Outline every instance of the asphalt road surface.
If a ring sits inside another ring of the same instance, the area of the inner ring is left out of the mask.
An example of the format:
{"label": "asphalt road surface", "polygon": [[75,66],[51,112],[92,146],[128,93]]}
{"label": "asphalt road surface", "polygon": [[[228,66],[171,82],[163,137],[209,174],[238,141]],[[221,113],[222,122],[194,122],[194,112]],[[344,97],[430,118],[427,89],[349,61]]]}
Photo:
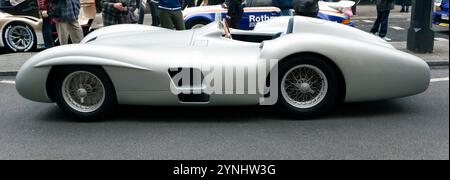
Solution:
{"label": "asphalt road surface", "polygon": [[0,159],[444,159],[449,160],[449,72],[447,68],[433,70],[433,81],[428,91],[420,95],[394,100],[367,103],[345,104],[338,108],[330,115],[319,119],[299,121],[282,118],[268,108],[260,107],[173,108],[122,106],[113,117],[102,122],[80,123],[64,115],[56,105],[31,102],[20,97],[14,87],[14,77],[0,77]]}

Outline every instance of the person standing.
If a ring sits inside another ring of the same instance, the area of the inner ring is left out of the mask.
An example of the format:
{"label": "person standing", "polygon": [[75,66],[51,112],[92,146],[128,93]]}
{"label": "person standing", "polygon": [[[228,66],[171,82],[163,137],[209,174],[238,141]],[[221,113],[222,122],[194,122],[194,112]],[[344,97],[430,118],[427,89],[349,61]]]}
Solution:
{"label": "person standing", "polygon": [[140,3],[140,0],[122,0],[122,4],[125,6],[126,10],[127,11],[121,14],[120,24],[135,24],[138,22],[138,18],[134,13]]}
{"label": "person standing", "polygon": [[152,19],[152,26],[158,26],[160,25],[160,21],[158,9],[158,2],[159,4],[158,0],[148,0],[148,3],[150,8]]}
{"label": "person standing", "polygon": [[78,18],[80,11],[80,0],[53,0],[52,5],[54,9],[53,17],[56,22],[56,27],[60,44],[64,45],[69,43],[69,37],[72,43],[79,43],[84,37],[82,28],[78,22]]}
{"label": "person standing", "polygon": [[159,4],[158,8],[161,27],[169,29],[184,30],[185,30],[185,27],[183,18],[183,14],[181,9],[182,7],[182,3],[178,0],[159,0]]}
{"label": "person standing", "polygon": [[409,9],[411,5],[411,0],[400,0],[401,10],[400,12],[409,12]]}
{"label": "person standing", "polygon": [[272,0],[272,5],[281,9],[281,16],[291,16],[293,15],[291,10],[293,7],[293,0]]}
{"label": "person standing", "polygon": [[45,48],[50,48],[54,47],[53,32],[53,28],[54,24],[52,19],[52,15],[54,11],[54,9],[50,0],[39,0],[38,3],[39,8],[39,12],[43,19],[43,23],[42,28],[43,36],[44,40]]}
{"label": "person standing", "polygon": [[388,24],[390,12],[392,10],[395,8],[395,0],[377,0],[376,2],[377,14],[377,18],[370,32],[374,34],[378,33],[378,37],[379,36],[385,40],[388,41],[392,40],[390,38],[386,37],[388,29]]}
{"label": "person standing", "polygon": [[301,16],[311,17],[315,18],[318,16],[319,10],[319,0],[295,0],[294,2],[294,6],[295,14]]}
{"label": "person standing", "polygon": [[145,10],[147,7],[147,0],[140,0],[139,7],[139,11],[138,24],[143,24],[144,22]]}
{"label": "person standing", "polygon": [[230,0],[227,5],[227,16],[226,16],[231,28],[238,29],[240,28],[240,25],[244,11],[243,6],[242,7],[243,0]]}
{"label": "person standing", "polygon": [[120,24],[122,19],[122,15],[128,12],[128,8],[124,6],[126,4],[124,3],[123,3],[119,0],[102,0],[102,13],[103,23],[104,27],[112,25]]}

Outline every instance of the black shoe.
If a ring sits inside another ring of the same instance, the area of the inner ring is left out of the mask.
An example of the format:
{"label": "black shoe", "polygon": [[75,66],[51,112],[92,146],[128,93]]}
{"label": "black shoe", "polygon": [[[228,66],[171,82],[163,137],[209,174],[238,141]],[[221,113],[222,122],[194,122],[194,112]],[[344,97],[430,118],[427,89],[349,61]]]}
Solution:
{"label": "black shoe", "polygon": [[403,8],[399,11],[401,12],[405,12],[405,9]]}

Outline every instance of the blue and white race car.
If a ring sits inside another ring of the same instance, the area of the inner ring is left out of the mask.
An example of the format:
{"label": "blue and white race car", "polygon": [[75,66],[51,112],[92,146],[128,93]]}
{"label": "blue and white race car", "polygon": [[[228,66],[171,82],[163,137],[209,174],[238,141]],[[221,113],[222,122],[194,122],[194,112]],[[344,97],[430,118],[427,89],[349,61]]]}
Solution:
{"label": "blue and white race car", "polygon": [[[188,8],[183,11],[184,19],[185,24],[187,29],[198,28],[210,23],[214,21],[216,14],[221,14],[222,17],[225,17],[227,10],[220,5],[214,6],[203,6]],[[352,26],[354,25],[350,18],[353,16],[351,8],[355,3],[352,1],[328,2],[319,1],[319,5],[320,11],[318,17],[322,19]],[[240,29],[245,30],[251,30],[255,27],[257,23],[268,20],[272,18],[281,16],[281,11],[278,7],[268,6],[253,7],[247,5],[244,9],[244,14],[243,18],[241,22]]]}
{"label": "blue and white race car", "polygon": [[437,25],[445,27],[449,27],[449,1],[447,0],[435,0],[435,10],[433,16],[433,22],[436,26]]}

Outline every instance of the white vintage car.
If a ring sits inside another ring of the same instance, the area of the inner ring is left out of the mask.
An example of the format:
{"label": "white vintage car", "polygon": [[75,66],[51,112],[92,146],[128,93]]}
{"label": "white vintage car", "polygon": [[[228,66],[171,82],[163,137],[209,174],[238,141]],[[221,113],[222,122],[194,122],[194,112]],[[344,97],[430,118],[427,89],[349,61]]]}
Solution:
{"label": "white vintage car", "polygon": [[[4,47],[14,52],[27,52],[36,49],[41,49],[46,48],[43,36],[43,23],[38,11],[37,0],[18,0],[10,3],[14,6],[8,7],[0,7],[0,48]],[[81,6],[79,18],[78,20],[86,34],[95,16],[95,0],[80,0],[80,6]],[[56,36],[57,36],[56,30],[54,27],[54,35],[55,43],[57,40]]]}
{"label": "white vintage car", "polygon": [[272,105],[299,119],[316,117],[327,112],[341,102],[356,102],[382,100],[413,95],[423,92],[428,88],[430,79],[430,69],[422,59],[397,50],[378,37],[348,26],[318,19],[303,17],[280,17],[261,23],[252,31],[235,30],[229,29],[226,23],[218,21],[195,30],[175,31],[155,27],[138,25],[119,25],[103,28],[88,35],[81,44],[61,46],[44,51],[34,56],[25,63],[17,75],[16,88],[21,95],[29,100],[48,103],[57,102],[61,109],[82,119],[92,120],[107,114],[118,104],[129,105],[187,106],[262,105]]}

